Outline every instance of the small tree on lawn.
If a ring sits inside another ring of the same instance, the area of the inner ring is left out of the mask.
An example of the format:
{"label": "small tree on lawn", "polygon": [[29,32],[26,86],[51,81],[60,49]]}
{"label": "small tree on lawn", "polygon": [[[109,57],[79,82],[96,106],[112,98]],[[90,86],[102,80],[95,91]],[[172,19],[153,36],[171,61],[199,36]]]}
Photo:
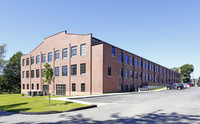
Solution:
{"label": "small tree on lawn", "polygon": [[[46,83],[50,85],[52,81],[53,83],[54,81],[55,77],[54,79],[53,69],[52,69],[50,64],[46,63],[44,64],[45,70],[43,70],[44,80],[43,78],[42,83]],[[51,107],[50,97],[50,93],[48,93],[49,99],[49,104]]]}

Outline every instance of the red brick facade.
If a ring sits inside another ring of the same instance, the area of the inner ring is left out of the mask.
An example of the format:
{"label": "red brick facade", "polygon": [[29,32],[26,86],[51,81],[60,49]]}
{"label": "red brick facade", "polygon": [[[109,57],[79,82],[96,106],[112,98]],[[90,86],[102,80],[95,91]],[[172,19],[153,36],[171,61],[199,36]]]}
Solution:
{"label": "red brick facade", "polygon": [[[27,91],[41,91],[45,89],[44,85],[49,89],[48,91],[54,94],[59,95],[75,95],[96,94],[100,94],[110,92],[128,91],[136,87],[151,85],[158,86],[176,82],[176,83],[180,83],[180,74],[143,58],[129,52],[116,47],[95,38],[90,34],[85,35],[75,34],[70,34],[65,31],[59,33],[49,37],[45,38],[43,42],[36,48],[31,52],[21,57],[21,93],[27,93]],[[55,82],[48,86],[42,83],[42,70],[44,67],[45,62],[48,62],[54,70],[55,78]]]}

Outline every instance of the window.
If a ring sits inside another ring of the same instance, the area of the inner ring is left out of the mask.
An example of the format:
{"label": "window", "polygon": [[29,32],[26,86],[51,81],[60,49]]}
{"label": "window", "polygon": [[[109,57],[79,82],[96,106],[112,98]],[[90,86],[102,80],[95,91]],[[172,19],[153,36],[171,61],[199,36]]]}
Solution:
{"label": "window", "polygon": [[119,53],[119,62],[122,63],[123,61],[122,53]]}
{"label": "window", "polygon": [[81,69],[80,67],[81,71],[80,69],[81,74],[80,72],[81,75],[86,73],[86,65],[87,64],[83,63],[80,65]]}
{"label": "window", "polygon": [[37,84],[37,90],[39,90],[39,84]]}
{"label": "window", "polygon": [[140,59],[139,62],[139,68],[141,68],[142,63]]}
{"label": "window", "polygon": [[115,47],[112,47],[112,56],[115,56]]}
{"label": "window", "polygon": [[142,73],[140,71],[139,75],[141,81],[142,79]]}
{"label": "window", "polygon": [[128,76],[128,70],[125,70],[125,77],[127,80]]}
{"label": "window", "polygon": [[23,84],[23,89],[25,89],[25,84]]}
{"label": "window", "polygon": [[67,66],[62,66],[62,76],[67,76]]}
{"label": "window", "polygon": [[145,69],[145,62],[143,62],[143,69]]}
{"label": "window", "polygon": [[146,74],[146,79],[148,82],[148,74]]}
{"label": "window", "polygon": [[52,52],[51,52],[49,53],[48,54],[48,62],[52,62]]}
{"label": "window", "polygon": [[133,79],[133,71],[130,71],[130,79]]}
{"label": "window", "polygon": [[23,71],[22,74],[22,78],[26,77],[25,76],[25,71]]}
{"label": "window", "polygon": [[45,63],[46,61],[46,54],[42,54],[42,63]]}
{"label": "window", "polygon": [[73,46],[72,48],[71,46],[71,57],[76,57],[77,55],[77,46]]}
{"label": "window", "polygon": [[76,65],[71,65],[71,75],[76,75],[77,73],[77,65],[75,64]]}
{"label": "window", "polygon": [[26,66],[30,65],[29,64],[29,58],[26,58]]}
{"label": "window", "polygon": [[35,64],[34,63],[34,57],[31,57],[31,65]]}
{"label": "window", "polygon": [[123,69],[119,69],[119,77],[122,78],[123,78]]}
{"label": "window", "polygon": [[43,71],[46,69],[41,69],[41,76],[44,77]]}
{"label": "window", "polygon": [[29,89],[29,84],[27,84],[27,89]]}
{"label": "window", "polygon": [[155,82],[157,82],[157,76],[155,76]]}
{"label": "window", "polygon": [[34,84],[32,84],[32,90],[34,90]]}
{"label": "window", "polygon": [[147,74],[143,73],[143,80],[147,79],[145,77],[145,75]]}
{"label": "window", "polygon": [[76,84],[74,83],[72,83],[72,91],[76,91]]}
{"label": "window", "polygon": [[154,71],[154,65],[152,65],[152,71]]}
{"label": "window", "polygon": [[85,83],[81,83],[81,92],[85,92]]}
{"label": "window", "polygon": [[36,64],[38,64],[40,60],[39,59],[39,55],[37,55],[36,58]]}
{"label": "window", "polygon": [[55,67],[55,76],[59,76],[59,67]]}
{"label": "window", "polygon": [[34,70],[31,70],[31,78],[34,78]]}
{"label": "window", "polygon": [[148,70],[148,63],[146,63],[146,70]]}
{"label": "window", "polygon": [[150,71],[152,71],[151,67],[151,63],[150,65],[149,63]]}
{"label": "window", "polygon": [[26,71],[26,78],[29,78],[29,71]]}
{"label": "window", "polygon": [[108,66],[108,76],[111,76],[111,68],[112,67]]}
{"label": "window", "polygon": [[130,57],[130,65],[133,65],[133,57]]}
{"label": "window", "polygon": [[67,57],[67,48],[66,48],[62,50],[62,59],[66,59]]}
{"label": "window", "polygon": [[150,81],[152,81],[151,75],[149,75]]}
{"label": "window", "polygon": [[26,65],[25,64],[25,59],[23,59],[22,62],[22,66]]}
{"label": "window", "polygon": [[37,69],[36,72],[36,78],[40,77],[39,76],[39,69]]}
{"label": "window", "polygon": [[128,57],[129,56],[125,55],[125,63],[128,64]]}
{"label": "window", "polygon": [[81,44],[81,54],[80,52],[81,56],[86,56],[86,44]]}
{"label": "window", "polygon": [[58,50],[56,51],[55,52],[55,60],[59,60],[59,50]]}
{"label": "window", "polygon": [[135,72],[135,79],[138,79],[138,72]]}
{"label": "window", "polygon": [[138,65],[138,61],[139,60],[135,59],[135,64],[136,68]]}
{"label": "window", "polygon": [[125,91],[128,91],[128,85],[125,85]]}
{"label": "window", "polygon": [[152,80],[155,81],[154,75],[152,75]]}

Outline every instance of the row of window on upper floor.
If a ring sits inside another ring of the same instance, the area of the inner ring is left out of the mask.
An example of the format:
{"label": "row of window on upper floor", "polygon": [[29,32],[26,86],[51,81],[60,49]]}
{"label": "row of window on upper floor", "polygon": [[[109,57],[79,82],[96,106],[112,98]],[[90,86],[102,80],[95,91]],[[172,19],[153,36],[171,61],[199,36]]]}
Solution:
{"label": "row of window on upper floor", "polygon": [[[163,73],[164,75],[164,73],[170,75],[178,75],[178,74],[174,72],[161,67],[155,65],[147,62],[143,61],[143,65],[142,62],[142,60],[135,59],[135,67],[137,67],[142,68],[143,66],[143,69],[149,70],[154,72],[154,71],[159,73]],[[125,55],[125,64],[131,64],[129,65],[133,66],[133,62],[134,58],[132,57],[127,56],[129,55]],[[122,63],[123,63],[123,57],[122,53],[119,53],[119,62]],[[116,47],[112,47],[112,56],[115,56],[116,55],[115,48]]]}
{"label": "row of window on upper floor", "polygon": [[[81,65],[80,63],[80,75],[82,75],[86,74],[86,63],[82,63]],[[36,72],[35,70],[31,70],[31,78],[34,78],[35,77],[35,73],[36,73],[36,78],[39,78],[40,76],[40,70],[38,69],[36,69]],[[75,65],[71,65],[71,75],[77,75],[77,64],[73,64]],[[67,76],[68,74],[68,66],[66,65],[67,66],[62,66],[62,76]],[[53,75],[58,76],[60,75],[60,67],[56,67],[54,68],[55,74]],[[41,69],[41,77],[44,77],[43,72],[45,69]],[[25,78],[25,71],[22,71],[22,78]],[[26,71],[26,78],[29,78],[29,71]]]}
{"label": "row of window on upper floor", "polygon": [[[159,77],[161,76],[150,75],[152,74],[145,74],[144,72],[142,77],[142,72],[135,72],[135,77],[136,81],[137,79],[149,81],[152,81],[156,82],[156,81],[160,82],[162,80],[167,80],[165,81],[170,80],[168,81],[173,80],[171,79],[167,78],[169,79],[161,78]],[[134,75],[133,76],[133,71],[131,71],[125,70],[124,75],[127,80],[130,76],[130,80],[131,79],[135,78],[133,77]],[[123,78],[123,69],[119,69],[119,78]],[[111,74],[112,70],[111,72],[111,68],[112,67],[108,66],[108,76],[112,76],[112,72]],[[177,79],[176,82],[178,81]]]}
{"label": "row of window on upper floor", "polygon": [[[80,56],[86,56],[86,44],[81,44],[80,47]],[[37,55],[36,57],[36,61],[35,63],[35,59],[34,55],[32,58],[31,56],[31,65],[35,64],[33,63],[39,64],[40,62],[40,55]],[[73,46],[72,48],[71,46],[71,57],[76,57],[77,55],[77,46]],[[69,49],[65,48],[63,49],[62,50],[62,59],[66,59],[68,56],[68,50]],[[60,50],[56,50],[58,51],[55,51],[55,60],[59,60],[60,58]],[[52,56],[52,52],[49,52],[48,54],[48,59],[47,57],[48,61],[47,59],[48,62],[52,62],[53,57]],[[41,58],[41,62],[44,63],[46,62],[46,54],[42,54]],[[26,58],[26,66],[29,66],[29,58]],[[22,66],[25,66],[25,59],[23,59],[22,62]]]}

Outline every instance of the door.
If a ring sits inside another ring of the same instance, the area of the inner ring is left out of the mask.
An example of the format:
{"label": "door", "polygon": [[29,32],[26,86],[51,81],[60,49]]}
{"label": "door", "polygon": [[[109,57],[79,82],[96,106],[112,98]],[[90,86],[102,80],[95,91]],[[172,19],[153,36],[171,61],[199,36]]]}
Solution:
{"label": "door", "polygon": [[66,85],[56,85],[56,95],[60,95],[65,96],[66,94]]}
{"label": "door", "polygon": [[43,85],[43,92],[44,90],[47,95],[49,92],[49,85]]}

